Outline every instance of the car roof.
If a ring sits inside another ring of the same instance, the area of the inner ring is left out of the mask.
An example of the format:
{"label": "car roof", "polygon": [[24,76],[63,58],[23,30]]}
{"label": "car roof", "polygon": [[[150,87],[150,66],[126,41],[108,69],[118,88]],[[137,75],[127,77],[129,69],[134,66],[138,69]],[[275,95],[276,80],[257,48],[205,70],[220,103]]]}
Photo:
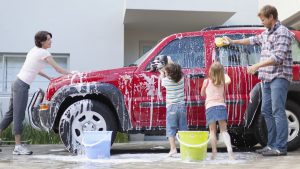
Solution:
{"label": "car roof", "polygon": [[[200,31],[218,30],[234,30],[249,29],[264,29],[266,28],[262,25],[221,25],[219,26],[213,26],[204,28]],[[290,30],[295,30],[295,29],[291,27],[286,27]]]}
{"label": "car roof", "polygon": [[201,31],[219,30],[239,30],[244,29],[248,30],[249,28],[249,30],[258,29],[266,29],[261,25],[222,25],[220,26],[214,26],[203,28]]}

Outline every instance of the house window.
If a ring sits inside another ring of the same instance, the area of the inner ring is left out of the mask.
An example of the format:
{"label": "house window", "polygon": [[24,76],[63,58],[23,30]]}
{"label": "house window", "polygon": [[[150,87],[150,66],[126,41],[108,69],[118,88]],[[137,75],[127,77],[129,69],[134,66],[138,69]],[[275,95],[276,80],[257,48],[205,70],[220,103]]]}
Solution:
{"label": "house window", "polygon": [[146,53],[156,45],[157,41],[152,41],[143,40],[139,41],[139,57],[145,54]]}
{"label": "house window", "polygon": [[[20,70],[25,60],[26,56],[26,54],[1,54],[0,52],[0,93],[5,94],[11,93],[11,86]],[[29,93],[32,94],[39,88],[46,90],[47,87],[49,83],[49,80],[45,78],[38,75],[37,75],[33,83],[31,84]],[[68,61],[68,57],[70,56],[63,54],[53,54],[55,60],[59,65],[65,69],[67,69]],[[45,73],[51,77],[55,77],[60,76],[51,66],[47,64],[43,71]]]}

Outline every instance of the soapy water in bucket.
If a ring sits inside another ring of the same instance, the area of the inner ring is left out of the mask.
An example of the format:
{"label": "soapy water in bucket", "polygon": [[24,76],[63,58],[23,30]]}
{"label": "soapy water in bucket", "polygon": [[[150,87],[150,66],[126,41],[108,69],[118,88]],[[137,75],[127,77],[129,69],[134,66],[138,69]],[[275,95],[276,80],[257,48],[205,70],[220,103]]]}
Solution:
{"label": "soapy water in bucket", "polygon": [[111,142],[112,131],[87,131],[83,133],[82,145],[84,146],[84,152],[87,158],[92,159],[106,158],[110,158]]}
{"label": "soapy water in bucket", "polygon": [[209,132],[207,131],[179,131],[177,135],[176,136],[180,144],[180,150],[181,158],[182,160],[191,161],[200,161],[205,160],[207,153],[207,145],[209,141]]}

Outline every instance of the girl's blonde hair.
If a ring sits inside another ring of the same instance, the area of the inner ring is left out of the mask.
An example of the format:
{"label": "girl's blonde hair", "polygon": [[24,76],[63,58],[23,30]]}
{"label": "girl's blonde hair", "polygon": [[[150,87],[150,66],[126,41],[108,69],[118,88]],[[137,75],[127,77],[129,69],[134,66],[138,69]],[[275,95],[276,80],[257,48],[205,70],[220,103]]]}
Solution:
{"label": "girl's blonde hair", "polygon": [[209,78],[213,81],[211,82],[215,85],[220,85],[225,84],[224,69],[223,65],[219,62],[217,62],[215,61],[211,66],[209,70]]}

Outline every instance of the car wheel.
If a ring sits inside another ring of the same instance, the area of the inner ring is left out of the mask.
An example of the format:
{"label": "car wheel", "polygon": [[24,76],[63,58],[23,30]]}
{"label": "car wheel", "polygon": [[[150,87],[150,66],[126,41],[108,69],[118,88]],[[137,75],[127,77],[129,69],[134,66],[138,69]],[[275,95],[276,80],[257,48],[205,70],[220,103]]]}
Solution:
{"label": "car wheel", "polygon": [[[287,100],[286,105],[286,109],[285,111],[287,116],[288,124],[288,150],[291,151],[297,149],[300,145],[300,119],[300,114],[299,109],[300,111],[300,106],[294,102],[290,100]],[[254,133],[256,133],[256,136],[262,146],[266,146],[268,138],[267,137],[267,130],[265,122],[262,116],[260,115],[259,114],[259,119],[257,120],[257,124],[256,129],[258,130]]]}
{"label": "car wheel", "polygon": [[255,129],[255,136],[258,141],[262,147],[265,147],[267,144],[268,139],[267,136],[267,130],[265,121],[262,115],[260,114],[262,113],[259,113],[255,121],[255,125],[254,123]]}
{"label": "car wheel", "polygon": [[238,148],[251,148],[257,144],[258,142],[255,138],[253,134],[234,133],[230,133],[231,139],[231,141],[232,145],[236,146]]}
{"label": "car wheel", "polygon": [[288,100],[286,104],[286,113],[288,121],[288,150],[291,151],[297,149],[300,145],[300,132],[299,134],[300,128],[300,106],[294,102],[289,100]]}
{"label": "car wheel", "polygon": [[72,153],[76,154],[80,152],[82,148],[81,144],[84,131],[113,131],[112,138],[112,144],[116,136],[117,124],[112,111],[104,104],[97,101],[88,99],[84,99],[73,103],[65,110],[60,120],[59,125],[59,133],[61,140],[64,144],[67,150]]}

